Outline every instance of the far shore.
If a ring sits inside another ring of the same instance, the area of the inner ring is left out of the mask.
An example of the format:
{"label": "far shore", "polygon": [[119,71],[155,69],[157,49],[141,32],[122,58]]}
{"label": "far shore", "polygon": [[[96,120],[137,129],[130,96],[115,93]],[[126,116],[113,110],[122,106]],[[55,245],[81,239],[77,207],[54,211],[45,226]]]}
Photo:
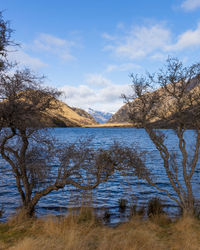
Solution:
{"label": "far shore", "polygon": [[132,123],[105,123],[103,124],[98,124],[86,125],[82,127],[95,128],[132,128],[134,127]]}

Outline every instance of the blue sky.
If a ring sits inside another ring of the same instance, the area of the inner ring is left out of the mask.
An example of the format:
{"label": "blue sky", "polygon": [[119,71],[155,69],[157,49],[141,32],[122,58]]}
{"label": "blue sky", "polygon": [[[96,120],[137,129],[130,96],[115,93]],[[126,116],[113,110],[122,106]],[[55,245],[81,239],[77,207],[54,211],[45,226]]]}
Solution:
{"label": "blue sky", "polygon": [[46,80],[48,85],[59,88],[65,92],[63,99],[69,105],[86,109],[90,107],[98,110],[116,112],[124,102],[120,97],[121,93],[129,93],[131,81],[129,77],[130,73],[141,74],[147,71],[152,72],[161,67],[169,55],[178,57],[187,65],[200,61],[200,0],[91,0],[36,0],[32,1],[22,0],[0,0],[0,5],[5,19],[11,21],[11,27],[15,30],[13,38],[22,45],[17,51],[10,53],[10,59],[19,61],[19,67],[29,67],[36,72],[47,76]]}

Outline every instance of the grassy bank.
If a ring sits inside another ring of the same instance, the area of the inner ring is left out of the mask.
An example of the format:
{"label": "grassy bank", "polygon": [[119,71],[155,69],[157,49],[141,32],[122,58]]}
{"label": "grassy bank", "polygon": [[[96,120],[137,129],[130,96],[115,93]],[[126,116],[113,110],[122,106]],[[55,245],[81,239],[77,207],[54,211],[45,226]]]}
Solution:
{"label": "grassy bank", "polygon": [[192,218],[180,218],[174,223],[164,216],[156,217],[144,220],[138,217],[134,217],[127,223],[122,224],[113,228],[100,224],[92,214],[84,211],[78,216],[73,216],[71,215],[65,218],[49,217],[38,219],[26,220],[18,218],[12,219],[6,223],[0,224],[0,249],[25,250],[60,249],[72,249],[76,250],[81,249],[117,250],[122,249],[149,249],[153,250],[160,249],[188,249],[200,249],[200,221]]}

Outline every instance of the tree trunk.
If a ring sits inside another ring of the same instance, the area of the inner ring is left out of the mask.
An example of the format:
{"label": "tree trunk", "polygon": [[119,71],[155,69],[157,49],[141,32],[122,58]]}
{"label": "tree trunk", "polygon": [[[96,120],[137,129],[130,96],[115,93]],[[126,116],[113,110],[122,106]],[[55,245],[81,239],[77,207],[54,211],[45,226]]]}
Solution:
{"label": "tree trunk", "polygon": [[24,219],[33,217],[34,215],[35,209],[34,205],[33,207],[31,203],[27,205],[24,205],[20,208],[19,213],[20,217],[23,217]]}
{"label": "tree trunk", "polygon": [[194,200],[192,200],[188,198],[182,208],[182,215],[185,217],[189,217],[187,216],[192,217],[195,215],[195,211]]}

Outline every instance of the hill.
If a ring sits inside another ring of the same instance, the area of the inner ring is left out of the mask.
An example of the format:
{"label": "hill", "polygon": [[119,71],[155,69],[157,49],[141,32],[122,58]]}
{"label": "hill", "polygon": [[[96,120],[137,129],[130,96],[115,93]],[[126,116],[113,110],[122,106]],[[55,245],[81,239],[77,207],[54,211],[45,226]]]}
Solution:
{"label": "hill", "polygon": [[[26,126],[37,127],[80,127],[91,126],[97,124],[93,117],[85,111],[77,108],[72,108],[65,103],[61,101],[51,97],[39,91],[36,91],[31,89],[31,90],[22,91],[17,94],[14,100],[10,99],[9,103],[6,99],[0,103],[0,109],[2,117],[5,117],[5,119],[1,121],[3,126],[7,126],[6,118],[11,116],[13,120],[16,124],[20,125],[26,124]],[[49,105],[49,108],[45,108],[45,105]]]}
{"label": "hill", "polygon": [[131,122],[129,118],[128,111],[128,105],[126,104],[122,106],[116,113],[111,116],[111,118],[106,122],[109,123],[127,123]]}
{"label": "hill", "polygon": [[98,124],[98,123],[92,115],[88,112],[82,109],[74,107],[71,107],[72,110],[76,112],[76,113],[82,117],[89,119],[94,123],[92,124]]}
{"label": "hill", "polygon": [[[159,95],[162,96],[162,103],[158,104],[160,105],[156,107],[156,112],[160,114],[160,117],[164,115],[167,119],[158,118],[150,120],[150,122],[154,127],[165,128],[172,128],[176,126],[175,121],[174,123],[178,110],[176,110],[177,106],[174,105],[173,99],[169,96],[165,95],[164,91],[163,93],[163,89],[162,87],[151,93],[149,92],[145,94],[147,95],[151,95],[156,92],[158,96]],[[125,104],[109,119],[107,123],[110,124],[119,124],[124,124],[131,123],[131,121],[129,117],[129,108],[128,104]],[[193,110],[190,109],[188,105],[188,99],[187,101],[185,100],[184,114],[186,119],[185,118],[186,125],[187,127],[192,128],[192,118],[193,120],[195,116],[196,117],[199,112],[200,104],[198,103],[197,102],[194,106],[193,104]],[[193,93],[197,93],[194,95],[199,96],[200,94],[200,87],[195,79],[194,78],[187,90],[188,92]],[[138,98],[137,98],[132,101],[132,107],[137,106]],[[132,123],[134,127],[138,127],[138,124],[134,124]],[[192,117],[192,112],[193,113],[193,119]],[[194,113],[196,114],[194,117]]]}
{"label": "hill", "polygon": [[49,110],[43,113],[40,119],[42,119],[42,125],[43,123],[45,127],[85,127],[85,126],[97,124],[97,123],[92,116],[85,111],[81,109],[77,108],[72,108],[60,100],[59,103],[60,108],[56,110]]}

